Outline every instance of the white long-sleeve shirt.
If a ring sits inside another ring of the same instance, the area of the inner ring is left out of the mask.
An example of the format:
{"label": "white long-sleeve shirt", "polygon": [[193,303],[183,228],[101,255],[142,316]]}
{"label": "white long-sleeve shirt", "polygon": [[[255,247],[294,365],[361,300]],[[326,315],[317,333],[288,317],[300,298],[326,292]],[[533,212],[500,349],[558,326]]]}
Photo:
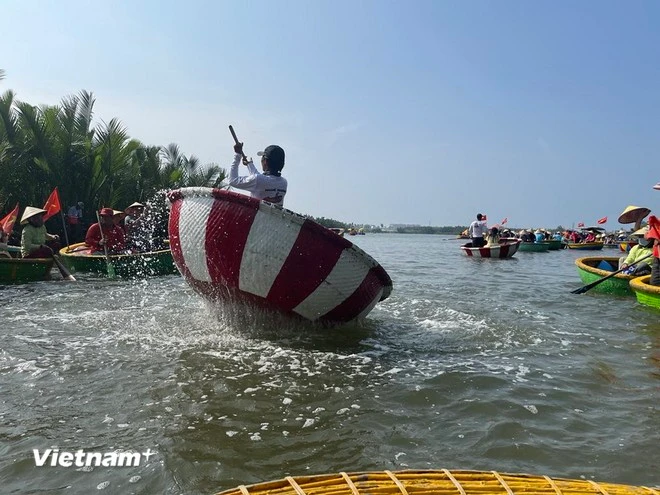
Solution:
{"label": "white long-sleeve shirt", "polygon": [[250,175],[242,176],[238,176],[238,167],[242,157],[242,154],[235,154],[234,159],[231,165],[229,177],[229,185],[233,187],[248,191],[252,197],[278,205],[282,207],[284,197],[287,191],[287,180],[283,177],[279,176],[262,174],[257,170],[252,161],[248,162],[247,167]]}
{"label": "white long-sleeve shirt", "polygon": [[475,238],[480,237],[484,237],[488,232],[487,222],[482,220],[475,220],[470,224],[469,229],[469,236]]}

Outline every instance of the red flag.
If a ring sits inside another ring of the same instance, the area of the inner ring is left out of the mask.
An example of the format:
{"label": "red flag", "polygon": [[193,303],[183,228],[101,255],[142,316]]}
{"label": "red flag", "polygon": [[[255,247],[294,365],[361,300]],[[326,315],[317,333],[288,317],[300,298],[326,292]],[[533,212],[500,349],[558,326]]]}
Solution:
{"label": "red flag", "polygon": [[607,221],[607,216],[606,216],[602,218],[597,220],[597,223],[600,224],[605,224]]}
{"label": "red flag", "polygon": [[43,208],[47,212],[44,216],[44,221],[45,221],[57,213],[61,211],[61,206],[58,191],[56,186],[55,188],[47,200]]}
{"label": "red flag", "polygon": [[14,209],[6,216],[0,221],[0,226],[2,231],[4,231],[8,236],[12,233],[14,225],[17,219],[19,211],[19,204],[17,203]]}
{"label": "red flag", "polygon": [[508,217],[505,217],[501,222],[502,225],[506,224],[508,220]]}
{"label": "red flag", "polygon": [[585,224],[583,222],[579,222],[577,225],[578,228],[583,227],[585,227]]}

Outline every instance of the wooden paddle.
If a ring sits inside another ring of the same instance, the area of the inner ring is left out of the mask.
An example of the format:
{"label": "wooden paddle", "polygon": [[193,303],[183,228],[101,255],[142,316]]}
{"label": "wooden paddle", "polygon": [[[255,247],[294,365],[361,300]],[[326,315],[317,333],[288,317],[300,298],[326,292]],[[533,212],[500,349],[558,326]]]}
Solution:
{"label": "wooden paddle", "polygon": [[[235,142],[235,144],[241,144],[237,137],[232,125],[229,125],[229,129],[232,136]],[[248,160],[244,152],[241,152],[242,156],[242,160],[244,165],[247,165],[248,161]]]}
{"label": "wooden paddle", "polygon": [[99,214],[97,210],[96,214],[101,236],[101,239],[103,242],[104,251],[106,260],[107,274],[109,278],[116,278],[116,273],[114,267],[110,260],[105,239],[102,229],[102,226]]}
{"label": "wooden paddle", "polygon": [[75,277],[72,275],[61,261],[57,255],[53,254],[53,260],[61,274],[64,279],[70,281],[76,281]]}
{"label": "wooden paddle", "polygon": [[620,273],[630,267],[635,265],[640,262],[649,258],[653,256],[650,254],[640,259],[631,264],[626,267],[613,272],[610,274],[600,279],[582,287],[578,289],[571,291],[571,293],[576,294],[580,294],[584,293],[603,282],[609,279],[619,273]]}

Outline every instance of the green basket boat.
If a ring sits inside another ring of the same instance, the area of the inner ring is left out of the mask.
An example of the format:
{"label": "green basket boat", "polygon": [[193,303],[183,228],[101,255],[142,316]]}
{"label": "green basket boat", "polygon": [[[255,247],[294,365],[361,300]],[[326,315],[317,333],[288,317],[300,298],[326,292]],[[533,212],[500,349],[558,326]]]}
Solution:
{"label": "green basket boat", "polygon": [[53,265],[53,258],[37,258],[29,259],[0,257],[0,283],[4,284],[46,280],[50,280],[50,272]]}
{"label": "green basket boat", "polygon": [[648,487],[599,482],[583,479],[552,478],[540,475],[502,473],[495,471],[476,471],[439,469],[433,470],[379,471],[295,476],[288,476],[282,479],[249,485],[241,485],[235,488],[220,492],[216,495],[414,495],[612,495],[660,495],[657,489]]}
{"label": "green basket boat", "polygon": [[[595,256],[577,258],[575,261],[580,278],[585,285],[601,279],[611,274],[618,269],[619,257],[613,257]],[[619,273],[594,287],[591,291],[624,296],[634,294],[628,284],[635,276]],[[609,265],[604,268],[598,266]]]}
{"label": "green basket boat", "polygon": [[539,242],[541,243],[533,242],[522,242],[520,245],[518,250],[522,252],[547,252],[550,247],[549,243],[545,242]]}
{"label": "green basket boat", "polygon": [[649,285],[650,275],[645,275],[647,276],[637,277],[630,281],[630,286],[636,297],[638,302],[643,305],[655,308],[660,309],[660,286]]}
{"label": "green basket boat", "polygon": [[[170,248],[163,250],[125,254],[114,254],[107,256],[117,276],[124,278],[140,278],[148,276],[154,276],[174,274],[178,272],[173,260]],[[108,273],[108,265],[104,253],[91,254],[90,248],[84,243],[78,243],[60,250],[61,261],[74,273],[83,272],[105,275]]]}
{"label": "green basket boat", "polygon": [[548,243],[549,247],[549,250],[559,250],[564,248],[562,240],[550,239],[543,242]]}
{"label": "green basket boat", "polygon": [[602,250],[603,248],[604,242],[590,242],[586,243],[567,243],[566,245],[568,249],[583,250]]}

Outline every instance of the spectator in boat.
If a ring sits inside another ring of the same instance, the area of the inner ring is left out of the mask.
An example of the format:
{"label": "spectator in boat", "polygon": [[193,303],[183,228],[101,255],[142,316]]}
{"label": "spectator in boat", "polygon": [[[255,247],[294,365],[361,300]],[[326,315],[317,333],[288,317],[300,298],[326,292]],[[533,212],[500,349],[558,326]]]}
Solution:
{"label": "spectator in boat", "polygon": [[563,240],[563,236],[562,236],[561,232],[558,231],[552,236],[553,240],[557,241],[561,241]]}
{"label": "spectator in boat", "polygon": [[0,229],[0,257],[11,258],[11,256],[9,252],[8,241],[8,235],[4,230]]}
{"label": "spectator in boat", "polygon": [[124,218],[124,227],[126,232],[129,233],[138,225],[137,222],[139,222],[142,217],[144,210],[144,205],[138,202],[134,202],[125,209],[126,216]]}
{"label": "spectator in boat", "polygon": [[500,235],[499,231],[497,227],[492,227],[489,232],[488,236],[487,237],[487,242],[486,246],[488,247],[497,246],[499,245]]}
{"label": "spectator in boat", "polygon": [[83,202],[78,202],[74,205],[72,205],[68,208],[66,216],[66,221],[69,233],[70,241],[74,243],[82,241],[82,231],[83,209],[84,205]]}
{"label": "spectator in boat", "polygon": [[531,231],[527,229],[526,229],[522,231],[521,240],[524,242],[534,242],[535,238]]}
{"label": "spectator in boat", "polygon": [[540,243],[544,241],[545,239],[545,237],[543,233],[540,229],[537,229],[534,234],[534,240],[536,243]]}
{"label": "spectator in boat", "polygon": [[[639,276],[645,275],[651,273],[652,258],[649,258],[645,261],[638,261],[651,255],[653,251],[652,247],[653,243],[653,239],[647,239],[643,236],[649,231],[647,226],[635,232],[632,236],[639,236],[637,243],[627,254],[619,259],[619,269],[624,269],[626,274],[633,274]],[[636,262],[636,265],[630,267]]]}
{"label": "spectator in boat", "polygon": [[126,233],[126,244],[128,248],[140,251],[144,251],[148,249],[149,234],[144,223],[146,219],[144,215],[145,206],[138,202],[134,202],[125,209],[126,215],[124,219],[124,229]]}
{"label": "spectator in boat", "polygon": [[258,172],[251,159],[244,164],[248,167],[249,176],[238,176],[238,167],[243,155],[243,143],[236,143],[234,147],[235,155],[230,169],[229,180],[230,186],[248,191],[252,197],[283,207],[283,200],[287,191],[287,180],[280,175],[285,162],[285,152],[279,145],[268,145],[264,150],[257,153],[261,158],[262,173]]}
{"label": "spectator in boat", "polygon": [[654,215],[650,215],[648,223],[649,231],[644,237],[653,241],[651,267],[650,285],[660,286],[660,222]]}
{"label": "spectator in boat", "polygon": [[125,247],[125,236],[123,228],[115,224],[114,219],[114,210],[110,208],[102,208],[99,214],[100,223],[95,223],[90,226],[85,237],[85,242],[91,249],[92,253],[103,252],[106,245],[108,252],[114,253],[121,252]]}
{"label": "spectator in boat", "polygon": [[114,225],[122,229],[125,234],[125,229],[123,221],[125,216],[125,212],[118,210],[113,210],[113,221]]}
{"label": "spectator in boat", "polygon": [[483,216],[481,213],[477,213],[476,220],[471,223],[468,229],[469,234],[472,240],[472,247],[482,247],[486,245],[486,241],[484,237],[488,232],[488,228],[485,220],[483,220]]}
{"label": "spectator in boat", "polygon": [[54,252],[59,250],[59,236],[55,235],[49,234],[46,229],[43,218],[46,210],[34,207],[27,206],[24,212],[20,222],[23,227],[21,238],[21,254],[23,258],[49,258],[53,256]]}
{"label": "spectator in boat", "polygon": [[582,242],[585,243],[589,243],[594,242],[596,241],[596,237],[594,233],[593,232],[589,232]]}

